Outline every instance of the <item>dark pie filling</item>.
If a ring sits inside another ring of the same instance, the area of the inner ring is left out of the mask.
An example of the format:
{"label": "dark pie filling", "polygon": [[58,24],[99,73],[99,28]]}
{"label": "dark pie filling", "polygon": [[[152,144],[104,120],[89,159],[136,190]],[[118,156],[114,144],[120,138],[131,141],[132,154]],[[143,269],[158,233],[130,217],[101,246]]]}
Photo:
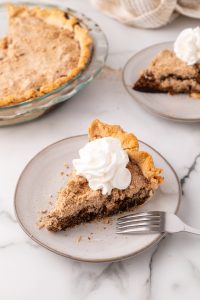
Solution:
{"label": "dark pie filling", "polygon": [[105,205],[101,207],[98,211],[94,210],[95,211],[90,211],[90,209],[86,208],[84,208],[81,210],[76,214],[66,217],[62,217],[54,216],[53,214],[46,217],[46,227],[47,229],[55,232],[60,230],[64,230],[67,228],[72,227],[79,224],[89,222],[95,219],[100,219],[104,217],[111,216],[115,214],[129,210],[145,203],[152,193],[152,192],[143,188],[136,194],[135,194],[133,198],[126,198],[122,200],[117,200],[116,205],[113,209],[109,210]]}
{"label": "dark pie filling", "polygon": [[[196,77],[183,77],[172,74],[170,74],[166,76],[161,76],[158,81],[151,72],[146,74],[143,74],[135,84],[134,83],[133,89],[138,91],[145,92],[153,93],[166,92],[171,93],[169,94],[181,93],[200,92],[200,74]],[[191,86],[190,84],[185,86],[182,86],[180,90],[180,83],[186,81],[186,80],[190,80],[194,82],[195,84],[199,85],[196,89]],[[177,88],[175,84],[173,85],[169,83],[166,87],[163,87],[163,83],[168,80],[174,80],[179,83],[179,88]]]}

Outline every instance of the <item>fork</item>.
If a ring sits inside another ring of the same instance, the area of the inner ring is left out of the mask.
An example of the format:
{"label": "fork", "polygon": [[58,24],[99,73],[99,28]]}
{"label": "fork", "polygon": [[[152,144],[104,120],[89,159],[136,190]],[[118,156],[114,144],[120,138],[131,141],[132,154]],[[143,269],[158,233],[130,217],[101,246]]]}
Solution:
{"label": "fork", "polygon": [[188,232],[194,234],[200,234],[200,229],[196,229],[191,227],[187,225],[177,216],[175,214],[161,211],[151,211],[148,212],[133,213],[129,215],[119,218],[117,221],[116,234],[123,234],[125,233],[130,234],[137,234],[160,233],[169,233],[184,232]]}

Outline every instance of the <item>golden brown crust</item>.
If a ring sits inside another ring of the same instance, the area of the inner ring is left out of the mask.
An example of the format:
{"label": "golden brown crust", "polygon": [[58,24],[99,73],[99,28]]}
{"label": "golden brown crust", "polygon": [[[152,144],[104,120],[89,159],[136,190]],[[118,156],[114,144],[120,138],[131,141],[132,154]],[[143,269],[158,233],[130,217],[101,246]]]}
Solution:
{"label": "golden brown crust", "polygon": [[130,149],[138,150],[139,146],[137,138],[131,133],[126,133],[120,126],[116,125],[109,125],[100,121],[101,120],[96,119],[94,120],[93,120],[88,129],[88,134],[90,139],[93,140],[97,138],[105,137],[109,137],[110,136],[118,138],[121,142],[122,146],[125,150]]}
{"label": "golden brown crust", "polygon": [[3,37],[5,38],[0,39],[0,48],[2,49],[6,49],[8,43],[7,38],[8,37]]}
{"label": "golden brown crust", "polygon": [[[74,33],[74,39],[79,42],[80,48],[80,56],[79,61],[77,67],[71,70],[67,75],[57,79],[53,82],[50,82],[47,84],[42,85],[38,90],[30,89],[25,92],[21,95],[14,94],[0,98],[0,106],[3,106],[15,104],[29,100],[41,96],[54,90],[58,88],[64,84],[68,82],[81,72],[86,66],[90,58],[91,54],[91,48],[92,40],[86,28],[82,28],[79,24],[79,20],[75,17],[66,18],[65,12],[55,8],[41,8],[39,7],[29,8],[25,6],[12,5],[8,5],[9,17],[9,21],[26,11],[33,16],[40,18],[49,24],[66,29]],[[7,38],[5,38],[0,40],[0,48],[5,50],[7,43]]]}
{"label": "golden brown crust", "polygon": [[200,93],[194,92],[196,93],[192,92],[194,93],[191,93],[191,97],[193,98],[200,99]]}
{"label": "golden brown crust", "polygon": [[163,181],[163,177],[158,175],[162,172],[162,169],[156,168],[153,161],[152,156],[146,152],[142,151],[139,151],[139,146],[137,138],[131,133],[125,132],[120,126],[116,125],[109,125],[100,121],[96,119],[96,120],[92,121],[88,130],[89,139],[92,140],[99,138],[110,136],[117,138],[121,141],[122,146],[124,150],[126,150],[130,158],[138,164],[143,174],[150,182],[152,189],[156,189]]}

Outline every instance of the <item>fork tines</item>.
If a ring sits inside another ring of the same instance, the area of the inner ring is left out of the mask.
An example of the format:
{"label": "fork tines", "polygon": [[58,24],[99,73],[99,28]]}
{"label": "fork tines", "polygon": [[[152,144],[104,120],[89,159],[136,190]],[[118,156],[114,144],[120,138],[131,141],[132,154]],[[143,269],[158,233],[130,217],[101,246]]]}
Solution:
{"label": "fork tines", "polygon": [[134,213],[124,217],[119,218],[117,221],[117,233],[139,233],[156,232],[160,231],[161,227],[161,216],[162,212],[144,212],[140,213]]}

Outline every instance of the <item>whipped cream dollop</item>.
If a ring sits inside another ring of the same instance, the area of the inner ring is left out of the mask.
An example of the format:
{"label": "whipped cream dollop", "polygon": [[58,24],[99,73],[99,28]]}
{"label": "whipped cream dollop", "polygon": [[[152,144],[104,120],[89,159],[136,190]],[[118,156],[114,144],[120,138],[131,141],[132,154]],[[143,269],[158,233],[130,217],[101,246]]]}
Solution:
{"label": "whipped cream dollop", "polygon": [[195,27],[197,28],[189,28],[182,31],[177,38],[174,44],[174,51],[177,57],[189,65],[192,65],[196,63],[200,62],[200,27]]}
{"label": "whipped cream dollop", "polygon": [[75,169],[77,175],[80,175],[84,177],[88,180],[89,186],[92,190],[96,190],[101,189],[103,194],[110,194],[113,188],[121,189],[126,189],[129,185],[131,181],[131,174],[127,167],[129,160],[128,154],[122,147],[119,139],[110,137],[105,137],[94,140],[88,143],[82,148],[79,151],[80,159],[73,159],[73,165]]}

